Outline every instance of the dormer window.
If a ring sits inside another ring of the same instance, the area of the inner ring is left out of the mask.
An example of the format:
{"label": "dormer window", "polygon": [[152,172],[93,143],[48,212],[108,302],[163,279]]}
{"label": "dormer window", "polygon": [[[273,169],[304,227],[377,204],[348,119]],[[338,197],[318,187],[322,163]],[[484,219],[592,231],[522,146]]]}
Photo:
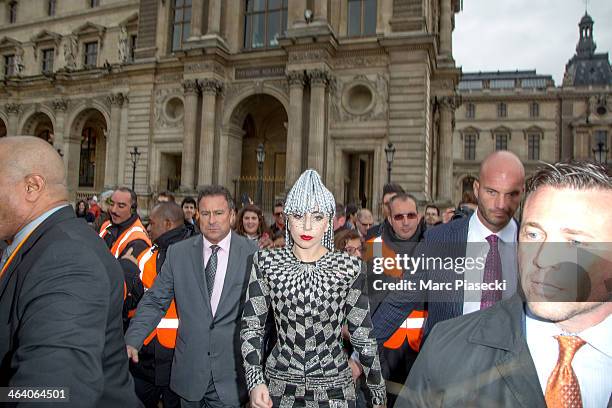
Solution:
{"label": "dormer window", "polygon": [[12,1],[8,3],[8,19],[10,24],[16,23],[17,19],[17,3],[16,1]]}

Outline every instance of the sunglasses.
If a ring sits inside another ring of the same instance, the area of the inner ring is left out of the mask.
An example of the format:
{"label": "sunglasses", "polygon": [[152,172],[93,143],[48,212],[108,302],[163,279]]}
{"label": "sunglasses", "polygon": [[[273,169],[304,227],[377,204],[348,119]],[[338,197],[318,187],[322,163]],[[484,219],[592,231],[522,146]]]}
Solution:
{"label": "sunglasses", "polygon": [[281,212],[276,213],[272,214],[275,216],[273,217],[278,217],[283,215],[283,213]]}
{"label": "sunglasses", "polygon": [[396,221],[401,221],[405,219],[412,220],[413,220],[417,218],[417,213],[399,213],[401,214],[397,214],[393,215],[393,219]]}

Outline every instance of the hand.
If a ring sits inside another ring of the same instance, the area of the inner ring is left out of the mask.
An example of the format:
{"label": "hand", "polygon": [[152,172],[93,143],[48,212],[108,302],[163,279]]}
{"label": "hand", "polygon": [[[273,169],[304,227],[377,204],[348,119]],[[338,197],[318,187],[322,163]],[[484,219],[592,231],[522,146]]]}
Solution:
{"label": "hand", "polygon": [[139,359],[138,358],[138,351],[135,347],[128,345],[126,345],[128,359],[131,359],[134,363],[138,363]]}
{"label": "hand", "polygon": [[259,239],[258,244],[260,249],[265,249],[273,246],[273,242],[266,233]]}
{"label": "hand", "polygon": [[360,363],[349,357],[348,364],[351,370],[353,381],[357,381],[357,380],[361,375],[363,371]]}
{"label": "hand", "polygon": [[269,390],[265,384],[260,384],[251,390],[250,395],[250,403],[253,408],[271,408],[273,405],[269,395]]}
{"label": "hand", "polygon": [[133,248],[129,248],[127,252],[122,256],[122,259],[126,259],[134,263],[134,264],[138,266],[138,261],[133,255]]}
{"label": "hand", "polygon": [[450,222],[454,214],[455,209],[454,207],[450,207],[446,209],[445,209],[442,215],[442,219],[443,223],[447,223]]}

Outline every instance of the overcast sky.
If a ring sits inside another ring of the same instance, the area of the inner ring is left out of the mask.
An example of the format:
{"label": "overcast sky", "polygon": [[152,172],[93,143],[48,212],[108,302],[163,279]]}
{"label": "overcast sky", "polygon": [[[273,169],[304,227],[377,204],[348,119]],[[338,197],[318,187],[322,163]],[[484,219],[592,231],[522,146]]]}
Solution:
{"label": "overcast sky", "polygon": [[[455,15],[456,23],[453,35],[453,53],[457,65],[462,67],[463,72],[536,69],[538,74],[552,75],[556,85],[561,85],[565,64],[574,54],[579,37],[578,24],[585,11],[585,0],[463,0],[463,10]],[[597,45],[596,53],[612,53],[612,0],[588,0],[588,12],[594,20],[594,38]]]}

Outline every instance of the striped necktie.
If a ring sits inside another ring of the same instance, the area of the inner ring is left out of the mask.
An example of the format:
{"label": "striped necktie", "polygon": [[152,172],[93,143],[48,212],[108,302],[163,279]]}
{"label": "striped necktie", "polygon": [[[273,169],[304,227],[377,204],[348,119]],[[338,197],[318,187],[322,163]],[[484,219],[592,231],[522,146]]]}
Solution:
{"label": "striped necktie", "polygon": [[209,298],[211,299],[214,286],[215,277],[217,268],[218,258],[217,253],[220,248],[218,245],[211,245],[210,248],[212,251],[212,253],[205,268],[205,273],[206,279]]}

